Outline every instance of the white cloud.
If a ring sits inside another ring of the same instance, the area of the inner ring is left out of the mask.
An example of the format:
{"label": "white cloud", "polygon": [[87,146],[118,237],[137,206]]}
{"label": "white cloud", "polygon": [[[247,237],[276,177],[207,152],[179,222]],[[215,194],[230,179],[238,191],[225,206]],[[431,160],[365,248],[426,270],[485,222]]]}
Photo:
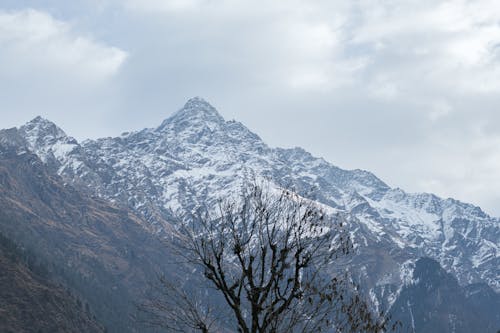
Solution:
{"label": "white cloud", "polygon": [[500,194],[497,190],[500,186],[500,174],[498,170],[500,163],[500,135],[488,135],[480,131],[474,135],[472,140],[465,141],[455,140],[451,141],[444,135],[435,137],[436,147],[430,148],[428,161],[433,161],[427,165],[422,166],[425,172],[417,183],[416,190],[432,192],[445,197],[452,197],[480,205],[488,211],[498,215],[498,202]]}
{"label": "white cloud", "polygon": [[453,110],[452,106],[446,101],[444,100],[438,100],[431,104],[430,111],[428,115],[429,119],[433,122],[435,122],[449,115]]}
{"label": "white cloud", "polygon": [[124,3],[128,9],[133,10],[148,12],[176,12],[195,9],[199,6],[205,1],[201,0],[128,0]]}
{"label": "white cloud", "polygon": [[[118,135],[122,131],[155,125],[190,96],[202,95],[219,107],[222,113],[242,121],[274,146],[302,146],[342,167],[370,169],[390,184],[412,191],[431,191],[480,204],[495,214],[500,214],[496,199],[500,200],[500,129],[495,125],[500,123],[500,2],[496,0],[363,0],[262,1],[202,0],[98,0],[79,2],[81,11],[74,9],[78,4],[45,7],[60,17],[70,17],[92,35],[94,29],[134,51],[124,67],[125,52],[77,32],[75,25],[56,19],[43,11],[26,10],[0,13],[0,100],[18,111],[23,103],[26,110],[44,105],[46,110],[59,110],[45,116],[58,121],[56,116],[78,106],[85,116],[76,121],[74,115],[67,116],[68,132],[94,136],[111,135],[107,128],[87,134],[108,121]],[[97,11],[88,3],[99,3]],[[31,81],[41,81],[34,89]],[[66,97],[60,102],[62,88]]]}
{"label": "white cloud", "polygon": [[393,78],[391,78],[386,75],[381,74],[372,78],[371,83],[367,88],[374,97],[387,100],[391,100],[396,98],[399,94],[399,89],[396,83]]}
{"label": "white cloud", "polygon": [[79,79],[102,79],[114,75],[126,59],[127,53],[121,49],[100,43],[88,37],[77,35],[71,28],[69,24],[54,18],[45,12],[29,9],[18,11],[8,12],[0,11],[0,75],[8,73],[12,77],[24,74],[34,75],[38,72],[46,72],[59,73]]}
{"label": "white cloud", "polygon": [[[126,8],[139,14],[167,15],[164,19],[186,25],[182,32],[188,38],[192,35],[206,35],[217,45],[226,44],[228,51],[242,52],[250,50],[251,54],[234,54],[238,57],[259,57],[252,59],[269,75],[291,89],[332,91],[341,86],[356,84],[369,87],[373,96],[385,99],[406,98],[415,92],[415,83],[434,88],[435,93],[488,93],[500,90],[500,70],[498,44],[500,37],[500,11],[495,1],[481,0],[472,2],[459,0],[445,1],[430,1],[414,0],[402,2],[382,1],[313,1],[309,2],[297,1],[248,1],[164,0],[127,0]],[[259,49],[266,52],[267,58],[259,55]],[[243,41],[250,45],[242,46]]]}
{"label": "white cloud", "polygon": [[83,133],[111,127],[103,122],[116,100],[116,79],[127,56],[126,52],[116,47],[110,46],[78,31],[77,27],[78,19],[71,23],[56,18],[44,10],[24,9],[20,10],[0,10],[0,98],[2,105],[0,112],[3,127],[17,126],[38,115],[51,119],[75,136],[89,135]]}
{"label": "white cloud", "polygon": [[[500,10],[498,2],[486,1],[407,1],[393,6],[388,2],[372,2],[372,6],[360,5],[358,9],[362,18],[359,24],[352,29],[352,44],[370,45],[375,51],[373,55],[376,59],[376,73],[388,71],[392,73],[397,69],[402,82],[413,92],[417,83],[444,90],[449,93],[458,93],[496,92],[500,91],[500,64],[498,54],[498,46],[500,42]],[[382,63],[384,58],[391,59],[393,63]]]}
{"label": "white cloud", "polygon": [[[336,87],[351,83],[352,77],[366,65],[367,60],[365,55],[345,57],[342,53],[344,40],[342,26],[346,20],[345,6],[341,4],[335,7],[335,11],[326,13],[318,3],[292,0],[286,2],[274,1],[267,2],[251,1],[214,1],[192,0],[184,2],[152,0],[129,0],[124,7],[135,15],[145,15],[143,19],[155,21],[166,30],[179,28],[173,24],[185,25],[179,34],[192,42],[183,49],[179,49],[175,52],[196,54],[207,59],[214,51],[223,53],[221,59],[228,58],[227,65],[235,61],[243,66],[251,65],[247,68],[250,76],[259,75],[264,84],[283,87],[295,91],[330,91]],[[180,36],[173,34],[165,44],[174,43]]]}

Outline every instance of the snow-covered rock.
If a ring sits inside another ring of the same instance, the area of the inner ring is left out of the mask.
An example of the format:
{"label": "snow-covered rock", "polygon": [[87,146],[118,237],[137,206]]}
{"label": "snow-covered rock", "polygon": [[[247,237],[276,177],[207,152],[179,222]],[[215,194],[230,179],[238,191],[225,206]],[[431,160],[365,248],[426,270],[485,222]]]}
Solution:
{"label": "snow-covered rock", "polygon": [[[386,299],[394,299],[395,288],[402,285],[401,271],[407,264],[422,256],[434,258],[448,271],[454,273],[462,284],[484,281],[496,290],[500,290],[499,267],[500,220],[487,215],[478,207],[451,199],[443,199],[428,193],[414,194],[390,187],[371,173],[363,170],[344,170],[299,148],[286,149],[270,147],[238,121],[225,121],[214,107],[197,96],[157,127],[124,134],[119,137],[85,141],[80,143],[68,136],[53,123],[38,117],[18,129],[16,139],[23,138],[25,147],[37,155],[68,181],[86,188],[99,196],[127,206],[144,216],[159,233],[166,227],[157,221],[167,220],[177,212],[202,204],[210,205],[219,198],[238,192],[244,179],[255,176],[265,177],[281,185],[290,186],[303,195],[350,216],[350,232],[361,255],[355,262],[364,269],[359,270],[372,288],[371,294],[386,293]],[[14,139],[10,131],[0,132],[0,142]]]}

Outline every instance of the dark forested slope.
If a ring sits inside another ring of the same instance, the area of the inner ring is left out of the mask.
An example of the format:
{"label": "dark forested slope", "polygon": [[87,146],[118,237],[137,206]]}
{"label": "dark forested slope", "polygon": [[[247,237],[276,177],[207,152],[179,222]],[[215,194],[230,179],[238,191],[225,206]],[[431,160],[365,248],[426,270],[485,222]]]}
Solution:
{"label": "dark forested slope", "polygon": [[[108,330],[117,332],[144,331],[144,326],[131,319],[136,310],[136,304],[141,302],[150,282],[154,282],[158,274],[172,271],[168,265],[168,255],[166,247],[145,228],[142,220],[124,209],[116,207],[103,200],[92,198],[68,185],[64,184],[60,177],[50,173],[36,156],[28,153],[22,154],[0,147],[0,233],[20,247],[34,254],[43,264],[45,274],[72,291],[94,310],[98,321],[103,323]],[[3,278],[10,283],[25,280],[27,287],[31,278],[27,271],[11,263],[15,269],[3,270]],[[40,288],[35,288],[33,284],[31,289],[27,288],[26,298],[37,297]],[[42,294],[57,298],[58,290],[46,289]],[[15,309],[3,308],[4,316],[15,316]],[[7,303],[6,299],[7,295],[2,295],[3,302]],[[19,302],[23,302],[23,297],[19,297]],[[28,309],[35,311],[36,306]]]}
{"label": "dark forested slope", "polygon": [[36,260],[36,256],[23,250],[10,240],[0,235],[0,332],[10,333],[33,332],[104,332],[104,327],[97,323],[87,304],[83,302],[61,286],[53,283],[48,279],[47,272],[43,263]]}

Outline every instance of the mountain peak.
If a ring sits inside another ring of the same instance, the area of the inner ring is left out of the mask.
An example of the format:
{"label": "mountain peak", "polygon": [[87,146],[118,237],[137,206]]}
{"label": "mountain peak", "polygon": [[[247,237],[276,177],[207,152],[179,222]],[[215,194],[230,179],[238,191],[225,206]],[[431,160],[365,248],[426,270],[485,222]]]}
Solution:
{"label": "mountain peak", "polygon": [[38,116],[19,128],[19,130],[24,138],[25,137],[30,147],[31,148],[35,148],[37,144],[42,143],[53,142],[60,139],[67,137],[66,133],[54,123],[40,116]]}
{"label": "mountain peak", "polygon": [[55,125],[54,123],[38,115],[39,116],[37,116],[25,124],[23,127],[30,126],[50,126]]}
{"label": "mountain peak", "polygon": [[212,105],[204,99],[202,97],[196,96],[189,99],[188,99],[183,108],[188,108],[207,109],[214,109]]}
{"label": "mountain peak", "polygon": [[61,136],[66,136],[66,133],[54,123],[51,121],[44,118],[40,116],[35,117],[35,118],[28,122],[24,125],[20,127],[21,130],[28,131],[35,131],[33,130],[39,131],[48,132],[47,131],[54,135]]}
{"label": "mountain peak", "polygon": [[201,116],[207,120],[211,120],[224,121],[223,118],[213,106],[201,97],[195,96],[197,97],[190,98],[185,104],[182,109],[177,112],[174,116],[185,113],[189,113],[192,116],[196,115],[197,116]]}
{"label": "mountain peak", "polygon": [[191,123],[205,123],[220,124],[225,123],[225,120],[213,106],[201,97],[196,96],[188,100],[183,107],[162,123],[158,129],[159,130],[166,128],[170,124]]}

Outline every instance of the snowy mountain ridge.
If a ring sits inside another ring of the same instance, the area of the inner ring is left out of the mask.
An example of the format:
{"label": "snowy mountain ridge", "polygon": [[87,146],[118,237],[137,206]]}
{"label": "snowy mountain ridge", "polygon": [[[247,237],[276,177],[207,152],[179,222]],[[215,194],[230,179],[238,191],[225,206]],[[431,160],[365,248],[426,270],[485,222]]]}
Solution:
{"label": "snowy mountain ridge", "polygon": [[407,264],[421,256],[428,256],[437,260],[448,271],[453,273],[462,284],[484,281],[496,290],[500,290],[499,267],[500,220],[489,216],[478,207],[452,199],[443,199],[428,193],[412,194],[390,187],[371,173],[363,170],[343,170],[299,148],[286,149],[269,147],[258,136],[237,121],[225,121],[215,108],[197,96],[157,127],[124,134],[119,137],[77,142],[48,120],[38,117],[17,129],[0,131],[0,145],[10,145],[33,152],[67,181],[85,188],[99,196],[127,206],[144,216],[159,233],[166,227],[160,221],[169,220],[176,212],[191,208],[200,203],[210,203],[223,196],[238,192],[244,178],[254,174],[294,188],[299,193],[336,210],[349,214],[351,233],[360,254],[358,261],[361,273],[373,289],[374,293],[391,299],[386,290],[403,285],[401,271]]}

